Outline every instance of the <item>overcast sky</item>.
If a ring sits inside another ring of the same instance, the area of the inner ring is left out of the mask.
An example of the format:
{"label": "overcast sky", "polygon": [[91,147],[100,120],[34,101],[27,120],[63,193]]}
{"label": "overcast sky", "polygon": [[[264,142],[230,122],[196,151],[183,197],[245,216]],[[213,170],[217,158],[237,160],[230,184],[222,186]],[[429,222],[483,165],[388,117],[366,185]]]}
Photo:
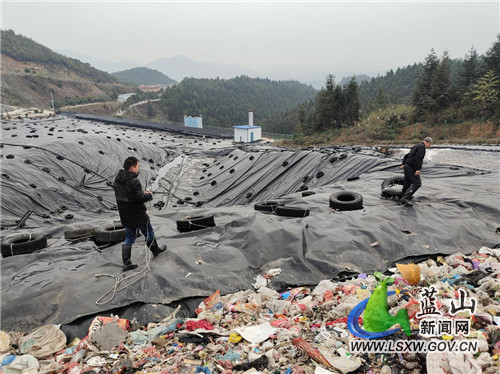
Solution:
{"label": "overcast sky", "polygon": [[420,1],[365,2],[311,1],[295,2],[130,2],[36,2],[2,1],[2,30],[11,29],[54,50],[68,50],[112,61],[131,59],[144,64],[160,58],[183,55],[195,60],[242,65],[249,68],[292,67],[334,71],[381,72],[423,61],[433,47],[440,56],[446,48],[452,58],[462,58],[473,45],[481,55],[490,48],[500,30],[500,12],[499,1],[482,1],[442,2]]}

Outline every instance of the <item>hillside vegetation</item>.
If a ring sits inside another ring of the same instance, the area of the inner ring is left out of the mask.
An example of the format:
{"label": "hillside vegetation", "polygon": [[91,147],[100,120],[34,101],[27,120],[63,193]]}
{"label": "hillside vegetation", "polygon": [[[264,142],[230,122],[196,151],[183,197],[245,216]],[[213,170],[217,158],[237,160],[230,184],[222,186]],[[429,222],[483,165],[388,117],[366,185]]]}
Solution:
{"label": "hillside vegetation", "polygon": [[[483,56],[479,56],[473,47],[462,60],[451,61],[446,50],[439,58],[433,48],[423,63],[388,72],[385,76],[375,78],[360,85],[353,79],[343,87],[335,83],[333,75],[327,77],[325,87],[319,91],[314,100],[295,109],[294,140],[287,143],[304,146],[320,143],[348,141],[369,143],[375,141],[390,141],[409,136],[415,139],[430,135],[438,140],[447,141],[455,137],[495,143],[499,142],[500,112],[500,33],[490,49]],[[274,116],[287,121],[290,116],[290,110]]]}
{"label": "hillside vegetation", "polygon": [[139,67],[130,69],[113,73],[111,74],[121,82],[137,85],[145,84],[144,85],[158,85],[166,86],[171,85],[177,83],[176,81],[170,78],[157,70],[152,69],[144,67]]}
{"label": "hillside vegetation", "polygon": [[[202,115],[204,126],[227,127],[248,124],[248,110],[252,108],[255,112],[255,124],[260,125],[263,119],[277,112],[284,111],[314,98],[316,94],[316,90],[310,86],[305,85],[295,81],[272,81],[268,79],[252,78],[242,76],[229,79],[206,79],[186,78],[178,84],[165,90],[161,97],[161,105],[168,120],[179,122],[183,121],[183,115]],[[265,131],[271,131],[268,127]]]}
{"label": "hillside vegetation", "polygon": [[[9,30],[2,32],[1,99],[3,104],[28,107],[50,108],[52,95],[56,109],[71,106],[74,111],[95,113],[162,122],[183,122],[183,115],[202,115],[204,126],[225,127],[248,124],[248,109],[255,110],[254,124],[262,126],[264,132],[284,134],[294,138],[286,144],[294,146],[304,146],[334,142],[364,143],[399,142],[431,135],[438,142],[445,142],[455,138],[498,143],[500,123],[500,34],[485,55],[480,56],[472,47],[463,59],[450,60],[447,50],[439,57],[432,49],[423,62],[410,65],[368,80],[361,76],[336,83],[334,75],[328,75],[321,90],[293,81],[280,81],[242,76],[229,79],[210,79],[188,78],[157,93],[143,93],[133,84],[172,84],[172,80],[160,72],[146,68],[138,68],[116,73],[123,80],[129,80],[127,85],[120,84],[117,77],[98,70],[87,64],[58,54],[28,38]],[[117,95],[131,92],[136,93],[124,103],[116,103]]]}
{"label": "hillside vegetation", "polygon": [[88,64],[63,56],[28,38],[15,33],[11,30],[1,31],[1,51],[2,55],[1,78],[2,89],[1,98],[3,104],[18,106],[51,108],[51,94],[52,94],[56,108],[65,105],[71,105],[87,103],[98,101],[109,101],[115,99],[118,94],[129,92],[130,88],[118,83],[117,79],[108,73],[96,69]]}

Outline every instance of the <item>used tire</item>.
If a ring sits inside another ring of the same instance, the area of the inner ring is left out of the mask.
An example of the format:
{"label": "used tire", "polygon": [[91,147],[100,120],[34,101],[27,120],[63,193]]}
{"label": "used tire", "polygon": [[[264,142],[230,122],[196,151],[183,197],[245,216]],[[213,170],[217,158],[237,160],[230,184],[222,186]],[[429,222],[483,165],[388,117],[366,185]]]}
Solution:
{"label": "used tire", "polygon": [[64,233],[64,238],[68,240],[69,239],[80,239],[93,237],[95,233],[96,229],[95,226],[94,228],[84,228],[80,229],[66,230]]}
{"label": "used tire", "polygon": [[188,216],[176,221],[177,223],[177,228],[179,232],[187,232],[191,231],[198,230],[210,227],[215,227],[214,215],[198,215],[196,216]]}
{"label": "used tire", "polygon": [[283,206],[284,204],[283,202],[275,201],[271,200],[269,201],[265,201],[254,204],[254,208],[255,210],[264,211],[273,211],[279,206]]}
{"label": "used tire", "polygon": [[349,191],[340,191],[330,195],[329,204],[331,208],[343,211],[348,210],[355,210],[362,209],[363,201],[362,195],[358,193]]}
{"label": "used tire", "polygon": [[1,253],[3,257],[8,257],[13,255],[28,254],[33,252],[33,251],[47,247],[47,238],[45,235],[38,233],[24,233],[20,234],[15,234],[11,236],[6,237],[1,240]]}
{"label": "used tire", "polygon": [[388,178],[382,182],[381,188],[383,197],[402,197],[402,188],[398,188],[394,186],[402,186],[404,181],[404,176],[397,175],[399,176],[397,176],[392,177]]}
{"label": "used tire", "polygon": [[278,206],[275,210],[274,213],[275,213],[280,216],[295,217],[304,217],[309,216],[309,211],[310,210],[297,207]]}
{"label": "used tire", "polygon": [[100,227],[100,228],[96,229],[94,234],[96,242],[101,244],[110,243],[115,243],[124,241],[126,236],[125,229],[121,223],[110,223]]}

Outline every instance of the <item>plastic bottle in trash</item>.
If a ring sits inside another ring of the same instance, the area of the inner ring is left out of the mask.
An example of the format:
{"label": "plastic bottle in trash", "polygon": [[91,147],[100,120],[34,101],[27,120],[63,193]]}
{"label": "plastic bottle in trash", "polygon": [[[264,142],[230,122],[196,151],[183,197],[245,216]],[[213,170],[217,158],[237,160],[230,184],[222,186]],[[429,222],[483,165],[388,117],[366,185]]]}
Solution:
{"label": "plastic bottle in trash", "polygon": [[70,361],[70,363],[74,363],[75,362],[80,363],[84,359],[86,352],[86,350],[85,349],[81,349],[74,353]]}

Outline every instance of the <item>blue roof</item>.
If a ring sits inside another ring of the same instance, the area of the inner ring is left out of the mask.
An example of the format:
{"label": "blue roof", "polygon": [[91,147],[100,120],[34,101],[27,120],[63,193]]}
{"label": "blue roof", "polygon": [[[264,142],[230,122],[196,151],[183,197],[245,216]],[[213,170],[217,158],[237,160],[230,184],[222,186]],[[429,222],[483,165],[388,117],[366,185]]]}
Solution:
{"label": "blue roof", "polygon": [[245,125],[241,125],[239,126],[233,126],[233,128],[244,129],[251,129],[260,128],[260,126],[255,126]]}

